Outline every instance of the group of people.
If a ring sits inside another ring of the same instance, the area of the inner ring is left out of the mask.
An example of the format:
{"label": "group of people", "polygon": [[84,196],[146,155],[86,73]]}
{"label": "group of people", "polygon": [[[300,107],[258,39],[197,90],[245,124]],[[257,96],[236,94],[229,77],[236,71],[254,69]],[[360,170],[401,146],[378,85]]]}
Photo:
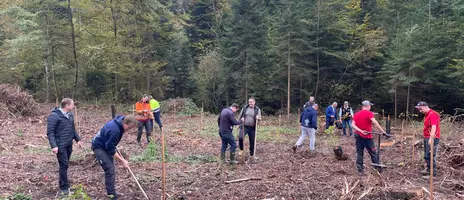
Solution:
{"label": "group of people", "polygon": [[141,144],[141,139],[144,127],[146,132],[147,143],[150,143],[150,138],[154,125],[154,120],[158,125],[161,131],[162,129],[162,124],[160,118],[160,105],[158,101],[154,99],[151,95],[145,94],[144,94],[141,99],[140,101],[136,102],[135,106],[136,118],[139,122],[137,140],[138,144]]}
{"label": "group of people", "polygon": [[[366,100],[361,103],[362,109],[355,114],[347,101],[345,101],[343,107],[339,109],[338,116],[336,115],[337,103],[335,102],[328,106],[325,111],[326,123],[325,128],[327,129],[337,121],[342,122],[343,136],[346,136],[346,127],[349,127],[350,135],[352,137],[352,129],[356,130],[354,136],[357,156],[356,161],[356,165],[359,175],[364,175],[364,167],[363,163],[364,149],[366,149],[371,158],[371,162],[375,164],[376,171],[383,172],[379,162],[379,156],[377,152],[376,146],[373,139],[372,124],[383,134],[387,134],[374,117],[374,113],[370,111],[373,105],[370,101]],[[424,126],[423,130],[424,144],[424,158],[427,168],[421,171],[421,175],[430,175],[431,168],[430,163],[430,157],[431,145],[433,142],[433,175],[436,176],[436,154],[437,148],[440,138],[440,117],[438,113],[428,107],[426,102],[420,101],[415,107],[420,112],[424,114]],[[318,109],[318,104],[314,102],[314,97],[310,97],[310,99],[305,105],[300,117],[301,129],[301,135],[293,148],[295,152],[302,144],[306,136],[310,137],[309,148],[311,153],[315,152],[316,131],[318,127],[317,123]]]}
{"label": "group of people", "polygon": [[[123,135],[138,127],[138,134],[137,141],[140,142],[142,131],[145,126],[147,133],[147,142],[150,142],[150,136],[153,120],[157,122],[160,128],[162,127],[159,118],[159,103],[154,101],[150,95],[143,95],[142,99],[136,104],[136,115],[118,116],[108,122],[100,129],[92,140],[91,147],[105,174],[105,183],[108,196],[112,199],[118,198],[115,188],[115,178],[114,157],[121,161],[122,165],[128,169],[129,162],[123,158],[116,148]],[[82,149],[82,142],[76,129],[72,112],[74,108],[74,100],[65,97],[61,102],[60,107],[54,109],[48,117],[47,126],[47,135],[52,151],[56,154],[59,166],[59,187],[62,195],[68,195],[70,186],[67,173],[74,139]],[[234,126],[240,125],[239,134],[239,155],[243,155],[243,142],[245,135],[249,136],[250,159],[255,160],[256,140],[256,130],[257,124],[261,119],[261,110],[257,107],[255,98],[250,98],[247,105],[243,106],[239,116],[239,120],[235,120],[235,114],[239,109],[239,105],[233,104],[229,107],[222,110],[218,119],[219,133],[222,143],[220,155],[221,160],[225,162],[226,150],[230,145],[230,161],[233,164],[238,162],[235,158],[236,144],[232,131]],[[364,175],[363,158],[365,148],[369,154],[372,162],[379,165],[379,159],[373,139],[372,130],[374,124],[382,133],[386,133],[374,118],[374,113],[370,111],[373,104],[366,99],[362,103],[362,109],[354,114],[347,101],[339,112],[339,119],[349,124],[355,131],[356,149],[357,153],[356,166],[359,174]],[[423,132],[424,138],[424,158],[428,167],[421,171],[422,175],[429,175],[432,166],[436,176],[436,152],[440,137],[440,117],[438,113],[429,108],[427,102],[419,102],[415,107],[425,115]],[[300,116],[301,130],[301,136],[293,147],[294,152],[301,146],[306,136],[310,136],[310,151],[315,152],[315,138],[317,127],[318,105],[311,96]],[[335,113],[337,104],[335,103],[326,109],[326,114],[329,118],[329,123],[337,119]],[[431,144],[434,143],[433,158],[430,158]],[[433,166],[430,165],[430,159],[434,159]],[[382,168],[377,168],[380,173]]]}

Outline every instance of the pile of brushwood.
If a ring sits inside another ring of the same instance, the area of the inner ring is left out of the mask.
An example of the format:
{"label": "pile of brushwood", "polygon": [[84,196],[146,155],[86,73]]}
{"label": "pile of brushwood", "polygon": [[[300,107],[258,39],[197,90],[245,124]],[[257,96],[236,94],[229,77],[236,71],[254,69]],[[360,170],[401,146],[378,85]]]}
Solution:
{"label": "pile of brushwood", "polygon": [[0,117],[5,117],[9,115],[17,116],[15,115],[26,116],[33,116],[37,114],[39,106],[38,105],[30,94],[22,90],[19,86],[15,85],[5,84],[0,84]]}

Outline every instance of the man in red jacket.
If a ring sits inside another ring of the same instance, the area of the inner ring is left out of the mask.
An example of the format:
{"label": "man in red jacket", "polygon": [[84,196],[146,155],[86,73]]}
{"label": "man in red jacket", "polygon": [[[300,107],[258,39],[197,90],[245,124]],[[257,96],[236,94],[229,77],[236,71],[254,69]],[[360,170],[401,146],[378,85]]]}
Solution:
{"label": "man in red jacket", "polygon": [[424,120],[424,127],[423,131],[424,139],[424,159],[428,167],[422,171],[421,170],[421,174],[426,176],[430,174],[430,153],[432,141],[434,145],[433,150],[433,169],[434,173],[433,174],[435,177],[437,168],[436,167],[436,153],[440,138],[440,117],[438,113],[428,107],[428,103],[421,101],[415,106],[419,111],[425,115]]}

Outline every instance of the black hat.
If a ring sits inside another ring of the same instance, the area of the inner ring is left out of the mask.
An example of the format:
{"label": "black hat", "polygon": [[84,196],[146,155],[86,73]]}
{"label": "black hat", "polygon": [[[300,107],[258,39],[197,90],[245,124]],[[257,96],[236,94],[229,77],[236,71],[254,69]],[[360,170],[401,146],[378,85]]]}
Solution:
{"label": "black hat", "polygon": [[426,102],[422,101],[420,101],[420,103],[419,101],[415,107],[418,108],[424,106],[428,106],[428,104]]}

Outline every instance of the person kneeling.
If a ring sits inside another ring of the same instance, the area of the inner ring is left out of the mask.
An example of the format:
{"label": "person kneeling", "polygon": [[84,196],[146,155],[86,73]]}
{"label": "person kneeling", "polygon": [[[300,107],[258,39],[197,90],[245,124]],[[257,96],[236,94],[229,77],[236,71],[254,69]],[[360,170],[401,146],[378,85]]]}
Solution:
{"label": "person kneeling", "polygon": [[129,168],[128,161],[123,158],[117,151],[116,147],[120,141],[124,133],[128,131],[137,127],[139,123],[134,117],[129,115],[130,116],[118,116],[104,125],[103,127],[92,140],[92,149],[95,154],[97,160],[102,167],[105,173],[105,182],[107,193],[110,199],[117,199],[118,196],[115,190],[115,173],[114,169],[113,156],[120,160],[125,168]]}

